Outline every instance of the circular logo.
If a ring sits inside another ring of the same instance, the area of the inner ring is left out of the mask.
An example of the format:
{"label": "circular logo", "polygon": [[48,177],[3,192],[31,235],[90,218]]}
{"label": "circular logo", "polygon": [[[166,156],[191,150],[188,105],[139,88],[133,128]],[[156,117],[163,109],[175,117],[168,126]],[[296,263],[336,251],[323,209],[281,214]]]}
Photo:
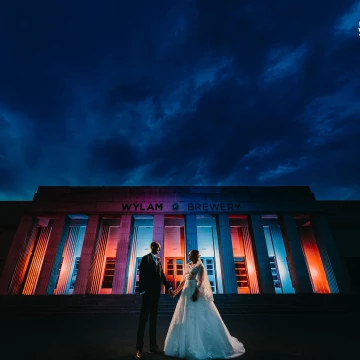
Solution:
{"label": "circular logo", "polygon": [[172,205],[172,209],[174,210],[178,210],[179,209],[179,205],[177,203],[173,203]]}

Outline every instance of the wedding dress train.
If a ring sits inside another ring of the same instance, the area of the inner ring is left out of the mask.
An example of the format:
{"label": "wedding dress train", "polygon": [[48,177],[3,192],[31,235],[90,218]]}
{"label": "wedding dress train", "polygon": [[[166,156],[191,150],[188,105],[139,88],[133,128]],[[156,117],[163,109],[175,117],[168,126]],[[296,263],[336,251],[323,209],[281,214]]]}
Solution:
{"label": "wedding dress train", "polygon": [[[245,353],[244,345],[230,334],[219,313],[214,303],[210,285],[207,276],[206,271],[200,259],[193,267],[189,264],[186,265],[184,277],[185,283],[172,318],[165,341],[164,351],[165,355],[174,357],[199,360],[212,359],[228,359],[237,357]],[[190,299],[197,287],[199,290],[198,300],[194,302]]]}

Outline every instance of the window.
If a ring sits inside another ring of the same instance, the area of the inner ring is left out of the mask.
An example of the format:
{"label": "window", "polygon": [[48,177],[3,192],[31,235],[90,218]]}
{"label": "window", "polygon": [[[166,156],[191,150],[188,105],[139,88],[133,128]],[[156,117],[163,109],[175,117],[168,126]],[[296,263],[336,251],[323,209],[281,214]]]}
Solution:
{"label": "window", "polygon": [[278,271],[276,262],[276,258],[273,256],[269,257],[269,258],[271,270],[274,286],[276,291],[280,290],[282,293],[282,290],[280,278]]}
{"label": "window", "polygon": [[234,262],[235,268],[236,279],[238,288],[249,288],[249,283],[248,276],[246,268],[245,259],[244,257],[240,258],[236,258]]}
{"label": "window", "polygon": [[106,257],[106,262],[105,266],[103,282],[102,283],[102,288],[109,289],[113,288],[112,287],[113,280],[115,268],[115,264],[116,258],[114,257],[108,257],[107,259]]}
{"label": "window", "polygon": [[78,271],[78,267],[80,259],[80,257],[76,257],[75,263],[74,266],[73,273],[71,278],[70,289],[74,289],[74,287]]}
{"label": "window", "polygon": [[55,289],[57,288],[57,286],[59,279],[62,266],[63,262],[63,256],[60,261],[59,267],[58,271],[57,278],[55,286],[54,290]]}

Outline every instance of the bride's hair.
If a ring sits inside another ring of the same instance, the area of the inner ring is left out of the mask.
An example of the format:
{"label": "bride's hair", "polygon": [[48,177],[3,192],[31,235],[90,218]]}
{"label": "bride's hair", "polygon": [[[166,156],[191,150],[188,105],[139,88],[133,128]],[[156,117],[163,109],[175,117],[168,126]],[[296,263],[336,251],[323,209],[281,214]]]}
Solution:
{"label": "bride's hair", "polygon": [[191,256],[197,256],[195,257],[200,258],[200,254],[198,250],[191,250],[190,252]]}

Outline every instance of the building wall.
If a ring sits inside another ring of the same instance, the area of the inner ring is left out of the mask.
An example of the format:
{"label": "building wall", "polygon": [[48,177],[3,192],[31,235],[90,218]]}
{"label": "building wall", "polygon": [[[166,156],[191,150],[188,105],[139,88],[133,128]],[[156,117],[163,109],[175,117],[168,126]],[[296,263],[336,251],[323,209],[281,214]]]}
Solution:
{"label": "building wall", "polygon": [[[359,263],[360,255],[360,228],[359,224],[360,202],[332,201],[328,202],[316,200],[309,187],[194,187],[184,186],[182,187],[39,187],[32,202],[0,202],[0,274],[22,216],[26,215],[50,218],[72,214],[84,214],[88,216],[114,216],[147,214],[152,215],[161,214],[167,216],[180,215],[185,219],[188,215],[205,216],[211,214],[217,217],[221,215],[259,216],[291,215],[305,214],[310,217],[314,215],[325,213],[340,261],[350,282],[351,291],[359,291],[359,282],[356,273],[360,273]],[[222,228],[221,236],[228,237],[228,242],[221,240],[221,244],[232,244],[231,231],[224,233]],[[136,248],[136,256],[142,255],[144,246]],[[253,234],[257,230],[252,228],[255,223],[250,221],[249,231]],[[224,285],[226,289],[226,281],[231,282],[232,278],[225,279],[227,275],[222,274]],[[259,257],[260,248],[254,247],[254,255]],[[223,264],[227,259],[222,259]],[[259,264],[255,265],[259,269]]]}
{"label": "building wall", "polygon": [[31,203],[26,201],[0,201],[0,277],[4,263],[9,251],[11,244],[20,221],[21,216],[26,213]]}
{"label": "building wall", "polygon": [[348,273],[351,281],[352,291],[356,292],[360,292],[360,220],[360,201],[319,201],[327,216],[332,233],[344,267]]}

